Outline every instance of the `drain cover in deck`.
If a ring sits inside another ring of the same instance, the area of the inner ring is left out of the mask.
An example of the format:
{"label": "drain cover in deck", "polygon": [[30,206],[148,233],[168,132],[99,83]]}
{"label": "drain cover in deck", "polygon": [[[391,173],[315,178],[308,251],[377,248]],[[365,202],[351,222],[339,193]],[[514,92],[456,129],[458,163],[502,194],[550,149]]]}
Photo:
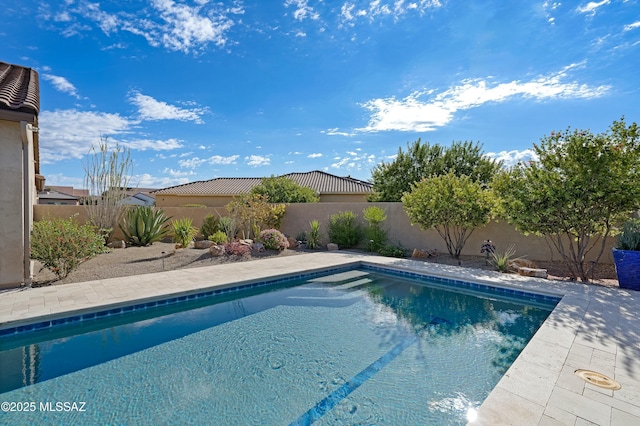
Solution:
{"label": "drain cover in deck", "polygon": [[606,389],[614,390],[618,390],[622,387],[618,382],[600,373],[588,370],[579,369],[575,371],[575,374],[587,382],[595,386]]}

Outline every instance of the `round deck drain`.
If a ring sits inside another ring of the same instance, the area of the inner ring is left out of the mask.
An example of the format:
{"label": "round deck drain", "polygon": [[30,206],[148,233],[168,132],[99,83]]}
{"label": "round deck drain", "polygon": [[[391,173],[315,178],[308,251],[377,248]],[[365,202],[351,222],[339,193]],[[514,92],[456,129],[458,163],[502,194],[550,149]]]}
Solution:
{"label": "round deck drain", "polygon": [[597,386],[601,388],[613,390],[617,390],[621,389],[621,385],[616,381],[600,373],[589,370],[578,369],[574,373],[581,378],[592,385]]}

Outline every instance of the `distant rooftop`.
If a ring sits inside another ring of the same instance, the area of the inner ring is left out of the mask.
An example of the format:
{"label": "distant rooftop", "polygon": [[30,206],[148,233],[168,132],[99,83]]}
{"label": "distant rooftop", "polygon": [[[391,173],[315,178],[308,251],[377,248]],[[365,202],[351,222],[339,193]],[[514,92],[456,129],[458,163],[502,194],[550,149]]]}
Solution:
{"label": "distant rooftop", "polygon": [[[280,176],[289,178],[303,187],[309,187],[315,190],[320,194],[366,194],[372,192],[372,184],[368,182],[349,177],[340,177],[321,171],[312,171],[304,173],[291,173]],[[255,186],[259,185],[263,178],[219,178],[203,181],[199,181],[167,188],[155,191],[154,195],[211,195],[232,196],[248,192]]]}
{"label": "distant rooftop", "polygon": [[18,112],[23,112],[38,115],[40,107],[39,82],[37,72],[33,69],[11,64],[0,62],[0,109]]}

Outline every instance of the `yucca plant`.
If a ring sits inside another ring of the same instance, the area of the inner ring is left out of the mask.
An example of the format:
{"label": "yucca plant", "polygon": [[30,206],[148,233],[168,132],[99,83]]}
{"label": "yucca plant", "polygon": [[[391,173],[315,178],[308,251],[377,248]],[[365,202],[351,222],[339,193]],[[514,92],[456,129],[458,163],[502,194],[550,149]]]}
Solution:
{"label": "yucca plant", "polygon": [[516,251],[514,245],[510,245],[505,252],[497,252],[495,251],[491,253],[491,260],[497,271],[504,273],[508,272],[509,268],[509,263],[512,259],[512,258]]}
{"label": "yucca plant", "polygon": [[320,231],[320,222],[317,220],[312,220],[310,223],[310,232],[306,235],[307,245],[308,249],[313,249],[318,248],[321,242]]}
{"label": "yucca plant", "polygon": [[149,246],[155,242],[159,241],[167,235],[169,231],[165,224],[172,217],[166,217],[164,213],[161,209],[154,211],[153,207],[139,206],[126,211],[120,228],[124,235],[126,240],[130,245],[139,246]]}
{"label": "yucca plant", "polygon": [[183,247],[187,247],[198,233],[198,228],[192,226],[192,218],[182,218],[173,221],[172,225],[173,231],[173,238],[175,243],[179,244]]}

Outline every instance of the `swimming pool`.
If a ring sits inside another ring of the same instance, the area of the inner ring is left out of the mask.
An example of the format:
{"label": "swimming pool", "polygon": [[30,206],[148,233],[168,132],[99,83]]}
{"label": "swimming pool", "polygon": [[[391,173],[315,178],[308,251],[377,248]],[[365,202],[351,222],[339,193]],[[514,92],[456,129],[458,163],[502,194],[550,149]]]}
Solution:
{"label": "swimming pool", "polygon": [[244,424],[310,424],[361,423],[414,424],[465,424],[468,409],[478,407],[550,312],[557,300],[453,282],[446,283],[370,268],[362,268],[219,295],[141,309],[95,320],[80,321],[0,338],[0,400],[38,404],[35,411],[1,413],[0,417],[16,425],[49,422],[69,424],[103,423]]}

